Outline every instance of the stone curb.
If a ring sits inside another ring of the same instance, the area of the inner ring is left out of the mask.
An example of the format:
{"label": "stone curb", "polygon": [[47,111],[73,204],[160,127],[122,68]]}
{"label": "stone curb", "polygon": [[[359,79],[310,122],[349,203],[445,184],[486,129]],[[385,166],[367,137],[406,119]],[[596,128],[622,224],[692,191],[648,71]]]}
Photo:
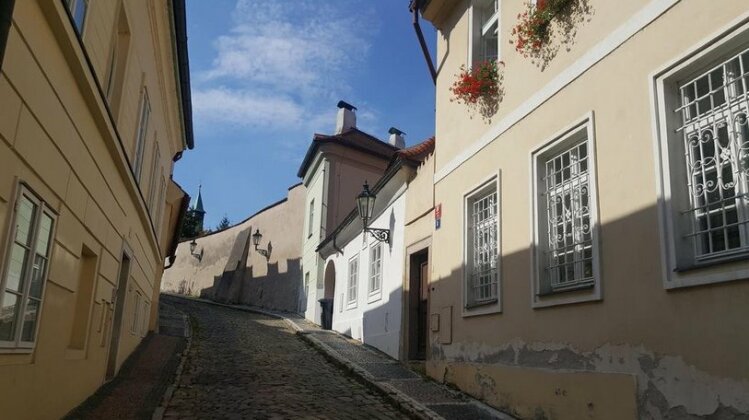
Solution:
{"label": "stone curb", "polygon": [[185,324],[186,342],[179,365],[175,371],[173,383],[168,386],[163,395],[161,404],[153,411],[151,419],[154,420],[162,420],[175,391],[179,384],[184,367],[191,348],[192,340],[192,327],[189,320],[189,317],[183,313],[184,320]]}
{"label": "stone curb", "polygon": [[307,333],[299,333],[298,335],[305,341],[320,352],[333,363],[343,368],[380,393],[407,413],[413,417],[425,420],[444,420],[444,418],[409,396],[391,385],[383,381],[377,381],[375,377],[368,372],[349,360],[341,356],[329,346],[311,334]]}
{"label": "stone curb", "polygon": [[[263,310],[235,305],[230,305],[199,298],[190,297],[168,293],[162,293],[165,295],[186,300],[194,301],[264,315],[285,321],[296,333],[300,338],[323,353],[326,357],[337,365],[344,368],[365,383],[381,393],[390,401],[410,415],[423,420],[444,420],[444,418],[409,396],[389,384],[377,381],[371,374],[347,359],[344,358],[323,342],[305,331],[292,320],[279,314],[268,312]],[[151,420],[162,420],[155,417]]]}

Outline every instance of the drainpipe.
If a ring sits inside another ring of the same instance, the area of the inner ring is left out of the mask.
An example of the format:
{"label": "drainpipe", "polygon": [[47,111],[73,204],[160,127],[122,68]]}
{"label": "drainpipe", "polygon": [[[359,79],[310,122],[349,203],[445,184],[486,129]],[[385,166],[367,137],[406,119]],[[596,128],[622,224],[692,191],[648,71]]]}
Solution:
{"label": "drainpipe", "polygon": [[12,17],[15,0],[2,0],[0,3],[0,69],[2,66],[3,60],[12,21]]}
{"label": "drainpipe", "polygon": [[413,25],[426,61],[434,84],[436,85],[437,74],[425,41],[419,22],[419,12],[420,8],[421,0],[411,0],[410,8],[413,14]]}

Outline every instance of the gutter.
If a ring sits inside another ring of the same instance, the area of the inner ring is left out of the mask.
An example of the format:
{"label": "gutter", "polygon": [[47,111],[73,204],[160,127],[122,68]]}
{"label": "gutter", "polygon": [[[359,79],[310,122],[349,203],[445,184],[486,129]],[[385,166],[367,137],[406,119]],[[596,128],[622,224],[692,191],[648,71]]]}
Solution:
{"label": "gutter", "polygon": [[173,0],[173,14],[176,49],[176,58],[179,76],[179,83],[182,112],[185,136],[185,141],[187,148],[192,150],[194,147],[194,139],[192,117],[192,110],[189,63],[186,26],[186,21],[185,0]]}
{"label": "gutter", "polygon": [[187,212],[189,208],[189,205],[191,198],[188,194],[184,194],[174,233],[172,239],[168,253],[169,264],[164,267],[164,270],[169,269],[174,263],[176,259],[176,253],[177,247],[179,243],[180,235],[183,223]]}
{"label": "gutter", "polygon": [[2,0],[0,3],[0,67],[1,69],[10,29],[12,23],[12,17],[15,0]]}
{"label": "gutter", "polygon": [[424,37],[419,21],[419,11],[421,7],[421,0],[411,0],[410,9],[413,14],[413,25],[428,67],[434,84],[436,85],[437,74],[430,54],[427,46]]}

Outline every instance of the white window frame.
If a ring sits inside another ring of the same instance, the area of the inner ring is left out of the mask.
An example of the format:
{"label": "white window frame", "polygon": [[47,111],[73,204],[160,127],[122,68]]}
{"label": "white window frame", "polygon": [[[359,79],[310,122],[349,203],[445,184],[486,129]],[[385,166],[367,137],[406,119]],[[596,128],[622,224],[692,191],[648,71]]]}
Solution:
{"label": "white window frame", "polygon": [[145,337],[148,331],[148,323],[150,316],[150,303],[144,297],[143,302],[143,315],[141,323],[141,329],[140,336]]}
{"label": "white window frame", "polygon": [[[368,304],[380,298],[382,294],[382,284],[384,264],[384,243],[377,241],[370,244],[369,251],[369,259],[368,263],[369,267],[368,274]],[[374,255],[375,253],[379,253],[379,258],[375,260]],[[376,287],[374,287],[376,282]]]}
{"label": "white window frame", "polygon": [[712,35],[702,40],[652,74],[650,78],[651,84],[652,113],[654,117],[653,130],[657,184],[660,235],[661,239],[662,275],[663,288],[668,289],[687,287],[746,279],[749,275],[749,250],[744,249],[721,256],[701,258],[696,255],[691,241],[685,240],[685,224],[678,216],[689,194],[686,183],[680,181],[685,178],[684,155],[678,156],[684,150],[682,134],[675,131],[682,124],[678,114],[669,110],[681,105],[678,86],[708,71],[749,47],[749,22],[746,14],[735,21],[725,26]]}
{"label": "white window frame", "polygon": [[[531,222],[532,248],[531,268],[532,276],[531,301],[532,307],[537,308],[598,300],[602,299],[601,286],[598,198],[594,120],[593,111],[559,132],[530,152],[531,166],[530,182],[532,218]],[[545,172],[545,163],[548,158],[581,143],[586,143],[587,157],[589,219],[592,250],[592,268],[593,278],[590,283],[580,285],[575,288],[558,289],[549,291],[550,287],[541,283],[549,281],[545,274],[547,260],[545,254],[548,248],[546,217],[546,201],[541,199],[545,190],[543,179]]]}
{"label": "white window frame", "polygon": [[313,234],[314,216],[314,211],[315,199],[313,198],[310,202],[308,216],[308,238],[311,238]]}
{"label": "white window frame", "polygon": [[[462,292],[462,316],[466,317],[498,313],[502,312],[502,260],[501,237],[502,233],[501,188],[501,174],[499,170],[484,179],[464,192],[462,204],[463,234],[463,275],[461,288]],[[496,196],[496,253],[496,297],[481,303],[472,303],[470,297],[470,292],[472,276],[473,244],[473,235],[471,206],[477,198],[486,196],[493,192]]]}
{"label": "white window frame", "polygon": [[[149,188],[149,201],[148,205],[151,212],[151,216],[154,217],[156,216],[156,210],[155,201],[157,198],[156,192],[156,188],[159,187],[158,182],[160,178],[161,170],[160,159],[161,159],[159,147],[158,142],[154,142],[154,150],[152,160],[152,165],[150,177]],[[154,225],[156,224],[154,221]]]}
{"label": "white window frame", "polygon": [[143,162],[145,145],[147,137],[151,111],[151,107],[148,93],[146,88],[143,87],[141,95],[138,118],[138,125],[136,130],[135,147],[133,158],[133,173],[137,181],[140,181],[141,177]]}
{"label": "white window frame", "polygon": [[[352,309],[356,307],[358,302],[359,272],[359,254],[349,259],[347,266],[348,270],[347,274],[348,278],[346,295],[347,295],[346,303],[347,309]],[[352,266],[356,268],[352,270]]]}
{"label": "white window frame", "polygon": [[[41,323],[50,264],[56,235],[57,221],[57,215],[50,206],[25,184],[19,182],[16,188],[15,199],[10,217],[11,224],[7,232],[4,263],[4,267],[0,281],[0,303],[4,300],[8,277],[9,263],[16,234],[17,223],[16,222],[17,210],[21,197],[25,197],[37,206],[33,221],[30,227],[30,240],[31,248],[26,257],[26,263],[21,274],[23,285],[23,290],[13,294],[21,297],[19,309],[15,314],[16,318],[13,340],[0,340],[0,353],[30,352],[34,349],[38,336],[39,328]],[[31,260],[35,255],[42,213],[51,219],[52,225],[50,229],[48,246],[44,271],[41,275],[41,289],[38,300],[39,304],[37,311],[32,341],[22,341],[23,323],[21,316],[25,312],[30,293],[31,279],[33,264]]]}
{"label": "white window frame", "polygon": [[[83,37],[84,30],[86,26],[86,22],[89,9],[89,0],[65,0],[66,5],[72,19],[74,26],[78,32],[81,37]],[[84,7],[82,19],[79,27],[79,22],[76,21],[76,11],[81,4]]]}
{"label": "white window frame", "polygon": [[[475,61],[481,60],[482,61],[487,59],[482,52],[479,58],[477,50],[481,45],[481,37],[485,36],[491,28],[496,22],[497,28],[497,56],[495,61],[501,61],[502,41],[502,27],[501,23],[502,13],[502,0],[472,0],[468,15],[468,49],[467,66],[472,67]],[[477,3],[482,1],[494,1],[496,5],[497,10],[481,28],[481,18]]]}

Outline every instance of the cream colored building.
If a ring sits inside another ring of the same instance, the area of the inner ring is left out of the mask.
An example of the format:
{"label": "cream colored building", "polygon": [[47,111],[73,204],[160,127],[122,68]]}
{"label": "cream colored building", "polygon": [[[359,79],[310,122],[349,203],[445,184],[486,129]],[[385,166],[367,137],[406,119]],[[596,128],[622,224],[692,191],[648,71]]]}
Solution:
{"label": "cream colored building", "polygon": [[151,1],[22,0],[2,2],[0,36],[1,65],[0,86],[0,268],[0,417],[10,419],[60,418],[116,374],[122,363],[156,324],[159,282],[167,257],[174,252],[176,227],[187,203],[184,192],[171,180],[173,165],[185,149],[193,147],[183,1]]}
{"label": "cream colored building", "polygon": [[[582,419],[736,418],[749,412],[749,215],[747,166],[749,98],[749,5],[744,1],[637,0],[627,1],[578,0],[572,14],[550,24],[553,36],[540,58],[525,58],[511,46],[512,29],[526,6],[521,1],[483,0],[434,0],[421,2],[423,15],[437,27],[436,136],[434,200],[442,208],[441,226],[432,234],[430,329],[427,369],[429,376],[445,381],[521,418]],[[461,67],[486,58],[504,61],[503,97],[496,113],[485,118],[471,113],[449,91]]]}

